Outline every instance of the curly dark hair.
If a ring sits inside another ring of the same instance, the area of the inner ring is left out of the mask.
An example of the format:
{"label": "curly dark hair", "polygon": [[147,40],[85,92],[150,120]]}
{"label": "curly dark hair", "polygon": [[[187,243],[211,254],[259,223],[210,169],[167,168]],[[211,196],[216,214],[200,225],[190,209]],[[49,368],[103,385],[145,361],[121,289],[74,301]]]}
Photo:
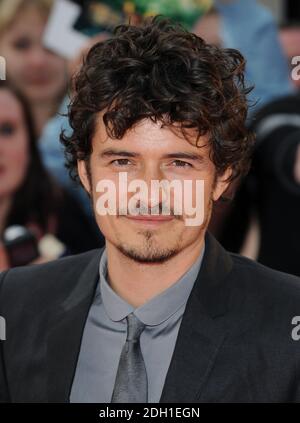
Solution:
{"label": "curly dark hair", "polygon": [[[149,118],[155,122],[160,121],[163,125],[180,131],[187,140],[198,146],[198,139],[207,133],[210,145],[210,157],[216,167],[217,173],[222,174],[229,166],[233,170],[230,180],[247,173],[253,148],[254,138],[252,133],[248,131],[245,123],[248,109],[247,94],[252,90],[244,83],[245,59],[236,49],[223,49],[207,44],[204,40],[166,18],[156,17],[144,21],[140,26],[122,25],[116,27],[113,38],[95,44],[90,50],[74,80],[74,95],[69,108],[70,124],[73,130],[71,136],[61,133],[61,140],[65,147],[67,162],[71,177],[78,180],[77,167],[77,160],[85,160],[88,166],[92,148],[91,140],[94,134],[96,119],[100,111],[104,113],[103,118],[108,135],[116,139],[121,139],[129,128],[142,119]],[[191,128],[193,135],[191,139]]]}

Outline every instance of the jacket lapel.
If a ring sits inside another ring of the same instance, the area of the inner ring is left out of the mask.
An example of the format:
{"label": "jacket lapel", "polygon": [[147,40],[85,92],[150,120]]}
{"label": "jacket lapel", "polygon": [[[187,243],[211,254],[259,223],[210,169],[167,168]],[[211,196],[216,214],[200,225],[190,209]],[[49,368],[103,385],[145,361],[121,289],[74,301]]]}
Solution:
{"label": "jacket lapel", "polygon": [[68,402],[73,379],[76,367],[83,332],[85,324],[99,278],[99,261],[103,250],[98,250],[94,255],[88,265],[83,271],[77,283],[74,283],[74,289],[64,302],[55,307],[52,317],[51,328],[48,336],[47,349],[47,400],[50,402]]}
{"label": "jacket lapel", "polygon": [[199,400],[203,389],[215,362],[217,356],[226,337],[228,324],[226,324],[229,289],[229,280],[228,276],[232,267],[232,261],[229,255],[211,235],[207,232],[205,242],[205,251],[201,268],[187,303],[179,331],[174,351],[165,382],[161,397],[159,402],[193,402]]}

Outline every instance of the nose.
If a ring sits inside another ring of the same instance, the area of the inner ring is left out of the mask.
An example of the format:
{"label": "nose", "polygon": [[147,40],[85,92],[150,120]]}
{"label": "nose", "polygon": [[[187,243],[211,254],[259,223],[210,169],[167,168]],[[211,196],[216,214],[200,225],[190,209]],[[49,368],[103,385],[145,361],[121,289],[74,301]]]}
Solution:
{"label": "nose", "polygon": [[42,68],[46,66],[47,64],[47,56],[49,53],[42,47],[44,46],[36,46],[32,48],[30,56],[30,65],[35,68]]}
{"label": "nose", "polygon": [[159,207],[159,204],[163,203],[165,199],[164,192],[162,185],[163,175],[157,163],[147,163],[144,168],[143,174],[142,174],[141,178],[146,184],[148,189],[147,196],[144,201],[146,201],[146,205],[150,210]]}

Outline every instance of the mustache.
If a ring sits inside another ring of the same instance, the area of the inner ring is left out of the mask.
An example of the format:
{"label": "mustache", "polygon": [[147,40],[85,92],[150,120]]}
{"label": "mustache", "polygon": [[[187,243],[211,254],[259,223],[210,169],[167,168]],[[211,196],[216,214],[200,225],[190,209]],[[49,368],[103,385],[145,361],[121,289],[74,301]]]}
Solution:
{"label": "mustache", "polygon": [[[153,207],[147,206],[146,204],[140,203],[137,202],[137,205],[133,208],[138,211],[138,214],[135,213],[135,216],[147,215],[164,216],[172,216],[178,220],[182,220],[182,216],[175,213],[173,208],[168,206],[163,203],[158,204]],[[133,215],[131,214],[129,208],[126,208],[122,209],[118,209],[117,214],[118,217],[124,215]],[[168,211],[166,212],[168,213],[163,213],[164,210]]]}

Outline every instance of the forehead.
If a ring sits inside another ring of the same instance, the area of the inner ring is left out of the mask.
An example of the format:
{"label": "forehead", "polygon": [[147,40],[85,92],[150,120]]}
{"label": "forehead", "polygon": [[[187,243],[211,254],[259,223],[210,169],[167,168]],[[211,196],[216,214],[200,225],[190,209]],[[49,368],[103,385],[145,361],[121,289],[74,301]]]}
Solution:
{"label": "forehead", "polygon": [[294,42],[295,42],[299,41],[300,37],[300,27],[294,27],[296,28],[291,28],[281,29],[280,32],[280,38],[283,40]]}
{"label": "forehead", "polygon": [[299,28],[295,28],[283,29],[280,32],[280,40],[282,44],[284,49],[288,56],[292,56],[295,55],[300,54],[300,26]]}
{"label": "forehead", "polygon": [[19,35],[36,36],[41,37],[47,20],[46,14],[37,8],[32,5],[25,5],[17,14],[7,29],[2,36],[11,37]]}
{"label": "forehead", "polygon": [[100,115],[97,120],[94,136],[92,141],[93,149],[98,152],[104,149],[112,147],[125,148],[140,154],[171,153],[169,152],[184,150],[188,152],[199,152],[200,146],[202,154],[209,150],[208,143],[208,136],[201,137],[198,141],[198,146],[194,145],[196,142],[196,134],[190,130],[189,137],[189,141],[183,137],[179,130],[172,129],[168,127],[162,127],[162,122],[154,122],[150,119],[145,119],[140,121],[131,128],[127,130],[122,139],[115,139],[110,137],[107,133],[103,120],[102,115]]}

